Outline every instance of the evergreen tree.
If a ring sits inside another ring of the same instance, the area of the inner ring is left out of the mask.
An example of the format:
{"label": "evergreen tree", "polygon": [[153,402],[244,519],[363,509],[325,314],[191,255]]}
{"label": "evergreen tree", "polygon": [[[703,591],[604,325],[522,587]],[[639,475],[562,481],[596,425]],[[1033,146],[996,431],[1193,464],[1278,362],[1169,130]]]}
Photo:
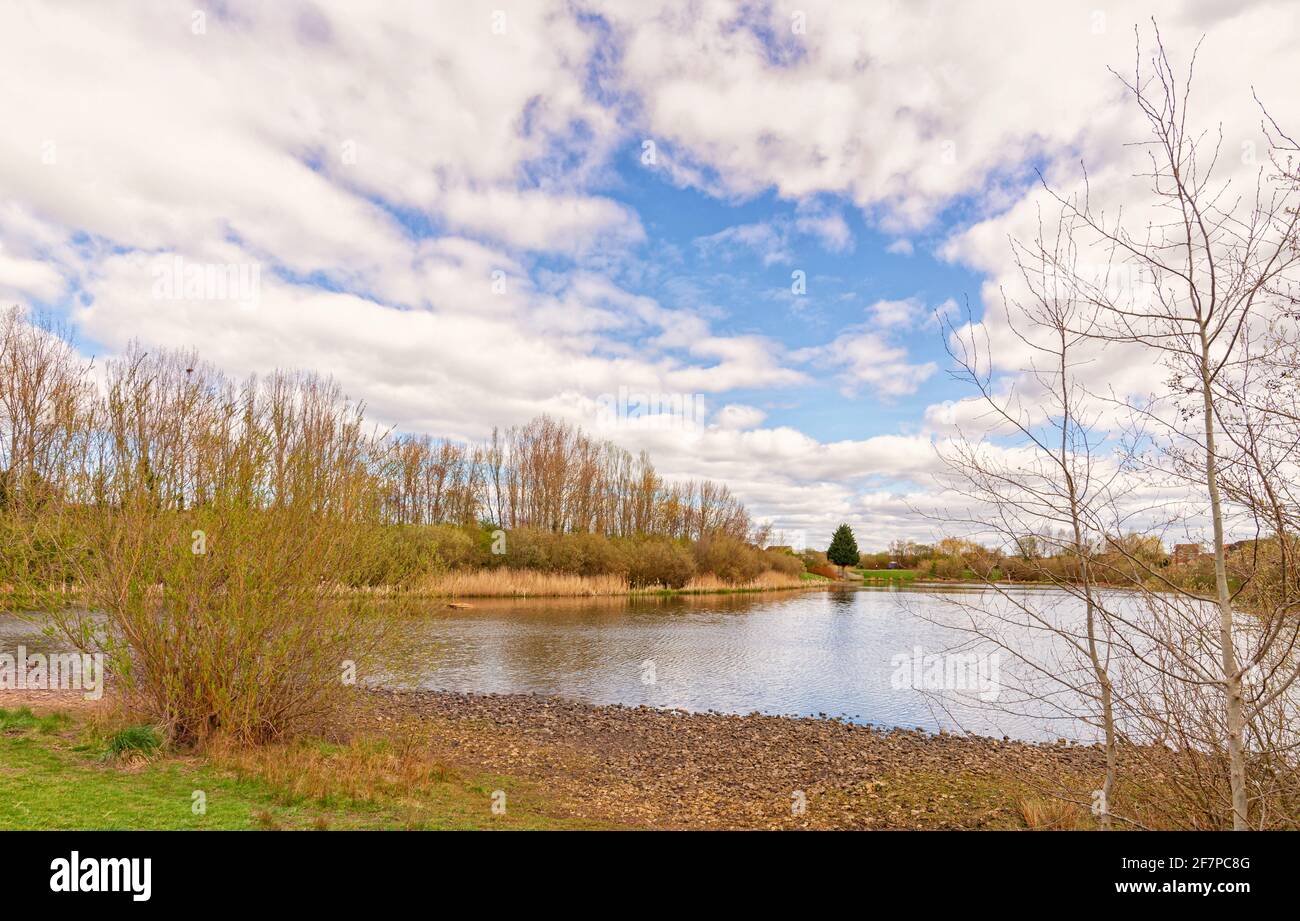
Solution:
{"label": "evergreen tree", "polygon": [[860,557],[854,536],[851,529],[846,523],[842,523],[835,531],[826,555],[830,562],[839,566],[843,576],[844,567],[858,564]]}

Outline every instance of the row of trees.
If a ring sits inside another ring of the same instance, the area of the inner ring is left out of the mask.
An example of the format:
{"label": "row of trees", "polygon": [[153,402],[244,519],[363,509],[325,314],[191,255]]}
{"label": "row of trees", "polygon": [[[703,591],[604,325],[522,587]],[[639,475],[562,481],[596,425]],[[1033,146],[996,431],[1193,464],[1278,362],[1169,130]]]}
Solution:
{"label": "row of trees", "polygon": [[[1004,546],[988,546],[967,538],[947,537],[928,545],[906,540],[893,542],[889,551],[861,555],[861,564],[867,568],[883,568],[895,563],[925,576],[941,579],[978,578],[1016,582],[1041,581],[1044,573],[1050,571],[1053,581],[1077,581],[1081,576],[1078,556],[1065,548],[1068,536],[1059,532],[1049,538],[1034,534],[1020,535]],[[1128,586],[1131,573],[1126,560],[1140,558],[1147,566],[1163,570],[1162,579],[1186,585],[1204,583],[1208,571],[1212,582],[1212,556],[1201,552],[1188,560],[1177,561],[1166,549],[1160,534],[1128,533],[1118,537],[1105,535],[1087,536],[1088,554],[1095,567],[1094,579],[1104,574],[1116,579],[1115,586]],[[1229,582],[1238,584],[1243,575],[1240,563],[1269,552],[1271,538],[1246,540],[1229,547]]]}
{"label": "row of trees", "polygon": [[645,452],[635,456],[611,442],[594,440],[575,426],[542,416],[525,425],[495,431],[483,444],[466,444],[421,437],[398,438],[394,450],[394,470],[388,478],[390,518],[402,524],[463,523],[484,520],[504,529],[529,528],[558,532],[580,532],[614,536],[655,535],[691,540],[718,533],[761,544],[767,532],[754,524],[743,504],[722,484],[700,479],[671,484],[659,475]]}
{"label": "row of trees", "polygon": [[[26,493],[29,499],[60,495],[77,502],[111,502],[110,483],[140,485],[158,504],[179,510],[204,504],[222,490],[236,463],[257,466],[266,454],[260,480],[247,482],[245,502],[273,505],[294,501],[288,464],[295,453],[340,450],[319,427],[337,407],[352,441],[336,461],[375,480],[381,520],[396,524],[485,523],[501,528],[593,533],[608,536],[654,535],[694,541],[718,533],[751,543],[764,543],[767,534],[725,485],[706,480],[667,482],[643,452],[638,457],[610,442],[592,439],[575,426],[545,417],[494,434],[479,445],[415,436],[386,437],[365,427],[363,408],[346,400],[335,382],[310,373],[282,372],[237,384],[190,352],[147,353],[137,345],[105,367],[103,392],[95,385],[91,365],[79,358],[58,329],[32,324],[14,307],[0,317],[0,507]],[[320,483],[316,491],[325,503],[333,484]],[[303,429],[292,429],[295,413],[303,413]]]}
{"label": "row of trees", "polygon": [[[495,524],[512,531],[512,561],[616,567],[642,582],[661,572],[678,581],[705,569],[746,575],[772,562],[748,543],[753,527],[744,509],[725,489],[706,483],[667,486],[644,457],[637,459],[546,418],[474,447],[387,436],[332,381],[311,373],[281,372],[237,383],[189,352],[148,352],[137,346],[99,368],[82,359],[59,329],[30,321],[13,308],[0,318],[0,607],[51,612],[57,628],[81,650],[105,652],[110,673],[180,742],[198,742],[217,732],[256,742],[300,726],[333,706],[345,662],[361,672],[411,598],[404,591],[355,591],[378,581],[401,586],[438,558],[419,551],[449,534],[470,555],[482,553]],[[630,535],[617,548],[603,534]]]}

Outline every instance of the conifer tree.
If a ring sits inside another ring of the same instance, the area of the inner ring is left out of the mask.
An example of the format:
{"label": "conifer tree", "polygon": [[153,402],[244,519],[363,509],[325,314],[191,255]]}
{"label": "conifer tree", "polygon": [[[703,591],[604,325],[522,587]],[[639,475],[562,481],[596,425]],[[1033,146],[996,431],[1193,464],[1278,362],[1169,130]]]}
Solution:
{"label": "conifer tree", "polygon": [[860,556],[852,530],[846,523],[842,523],[835,531],[830,545],[827,551],[827,557],[830,562],[839,566],[843,577],[844,567],[858,564]]}

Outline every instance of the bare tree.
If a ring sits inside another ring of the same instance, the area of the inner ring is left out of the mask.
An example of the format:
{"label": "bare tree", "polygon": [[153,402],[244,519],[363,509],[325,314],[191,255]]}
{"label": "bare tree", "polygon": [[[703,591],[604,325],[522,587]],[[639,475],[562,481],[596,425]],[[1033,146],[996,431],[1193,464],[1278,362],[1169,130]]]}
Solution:
{"label": "bare tree", "polygon": [[[1169,391],[1141,400],[1117,394],[1157,452],[1150,468],[1203,495],[1213,540],[1214,588],[1206,599],[1187,592],[1177,601],[1149,596],[1151,610],[1166,621],[1164,628],[1143,630],[1154,646],[1134,650],[1150,657],[1157,648],[1168,662],[1146,661],[1153,667],[1177,667],[1185,685],[1217,688],[1221,695],[1233,828],[1250,828],[1247,738],[1249,715],[1242,682],[1248,669],[1268,659],[1277,636],[1242,629],[1236,588],[1231,583],[1227,533],[1232,507],[1227,485],[1243,464],[1275,483],[1277,468],[1250,462],[1243,445],[1224,431],[1226,392],[1244,387],[1254,361],[1252,332],[1278,313],[1277,291],[1288,288],[1299,260],[1296,178],[1272,164],[1259,167],[1252,192],[1238,195],[1231,182],[1214,179],[1222,137],[1198,132],[1187,125],[1195,54],[1184,78],[1176,75],[1156,29],[1154,54],[1145,68],[1140,42],[1133,76],[1118,76],[1149,125],[1147,180],[1166,221],[1127,222],[1122,211],[1111,217],[1093,204],[1090,188],[1080,197],[1056,197],[1109,267],[1101,277],[1077,276],[1077,288],[1095,309],[1096,323],[1088,336],[1138,349],[1168,371]],[[1213,606],[1217,619],[1214,637],[1197,637],[1195,649],[1214,649],[1212,669],[1203,657],[1169,645],[1187,640],[1201,622],[1195,602],[1205,600]],[[1143,284],[1111,284],[1114,270]],[[1143,564],[1138,574],[1159,580],[1162,576]]]}
{"label": "bare tree", "polygon": [[[983,326],[969,321],[960,330],[945,317],[946,340],[957,378],[976,388],[987,432],[973,442],[963,433],[943,455],[951,475],[945,484],[972,502],[980,516],[965,523],[992,536],[999,545],[1014,548],[1035,580],[1054,584],[1078,600],[1079,609],[1064,610],[1057,597],[1044,601],[1010,589],[987,570],[975,569],[1003,604],[974,603],[980,611],[957,625],[1021,662],[1022,693],[1043,702],[1065,700],[1052,705],[1099,728],[1103,741],[1106,768],[1099,792],[1091,801],[1103,829],[1110,829],[1117,775],[1119,735],[1110,669],[1111,629],[1097,600],[1093,526],[1098,510],[1108,502],[1119,467],[1103,458],[1109,433],[1095,425],[1100,409],[1078,379],[1095,350],[1089,304],[1079,296],[1073,270],[1079,257],[1070,222],[1063,214],[1049,234],[1040,219],[1037,236],[1028,244],[1013,239],[1010,247],[1026,293],[1023,299],[1003,291],[1005,324],[1029,356],[1013,384],[1001,388]],[[1065,797],[1078,800],[1078,791],[1065,791]]]}

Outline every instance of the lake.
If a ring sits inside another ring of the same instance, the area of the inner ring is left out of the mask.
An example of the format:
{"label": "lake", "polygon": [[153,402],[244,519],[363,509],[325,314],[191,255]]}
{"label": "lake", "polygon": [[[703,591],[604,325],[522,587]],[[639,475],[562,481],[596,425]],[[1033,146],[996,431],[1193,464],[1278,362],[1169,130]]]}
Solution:
{"label": "lake", "polygon": [[[1091,739],[1092,732],[1011,691],[1018,663],[1004,652],[992,664],[986,654],[954,682],[927,681],[935,662],[926,659],[952,650],[973,651],[967,634],[947,626],[972,606],[998,603],[994,593],[967,587],[879,588],[621,599],[477,600],[469,610],[446,610],[417,620],[400,640],[399,667],[379,683],[465,692],[555,694],[592,702],[720,712],[835,717],[883,726],[959,731],[1035,740]],[[1025,588],[1037,605],[1071,607],[1077,602],[1062,591]],[[900,674],[919,658],[922,668]],[[1002,684],[993,700],[993,679]]]}
{"label": "lake", "polygon": [[[1005,652],[993,657],[950,624],[1000,603],[997,594],[978,587],[916,586],[904,588],[835,588],[800,592],[604,599],[475,600],[469,609],[453,610],[437,605],[403,623],[380,674],[368,676],[374,684],[481,693],[531,693],[555,695],[596,703],[736,713],[837,717],[878,726],[973,732],[1031,740],[1093,739],[1093,731],[1020,694],[1022,665]],[[32,652],[59,648],[29,622],[0,618],[0,652],[12,653],[21,642]],[[1071,611],[1077,602],[1056,589],[1011,589],[1041,608]],[[1042,644],[1043,638],[1021,637],[1016,648]]]}

